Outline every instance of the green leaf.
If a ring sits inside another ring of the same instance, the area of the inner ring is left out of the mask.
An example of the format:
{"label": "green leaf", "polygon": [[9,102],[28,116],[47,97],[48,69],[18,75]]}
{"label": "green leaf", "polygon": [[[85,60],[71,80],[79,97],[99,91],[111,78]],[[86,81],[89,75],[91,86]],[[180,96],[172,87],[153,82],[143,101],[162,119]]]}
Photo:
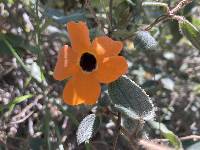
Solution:
{"label": "green leaf", "polygon": [[125,115],[133,119],[140,119],[149,120],[153,118],[155,114],[155,109],[152,102],[149,97],[145,92],[145,91],[138,86],[135,82],[130,80],[128,77],[124,76],[122,76],[117,80],[109,84],[108,87],[109,96],[110,96],[115,108],[121,112]]}
{"label": "green leaf", "polygon": [[196,27],[197,27],[198,30],[200,30],[200,18],[198,17],[194,17],[196,16],[192,17],[192,24]]}
{"label": "green leaf", "polygon": [[152,128],[157,129],[155,130],[160,130],[161,134],[167,139],[168,139],[171,144],[177,149],[181,149],[182,148],[182,144],[179,138],[171,131],[162,123],[161,123],[154,121],[148,121],[148,124],[150,124]]}
{"label": "green leaf", "polygon": [[12,101],[8,104],[9,112],[12,112],[16,104],[18,104],[34,96],[31,94],[29,94],[27,95],[17,97]]}
{"label": "green leaf", "polygon": [[145,50],[155,50],[157,48],[158,44],[156,40],[154,38],[149,32],[145,31],[138,31],[137,33],[136,31],[135,37],[133,41],[136,48],[140,50],[140,49]]}
{"label": "green leaf", "polygon": [[200,31],[198,31],[198,29],[192,24],[187,20],[182,18],[182,19],[179,20],[179,27],[185,37],[191,42],[193,46],[200,50]]}
{"label": "green leaf", "polygon": [[88,141],[92,138],[92,134],[93,136],[95,129],[96,131],[100,123],[100,120],[98,116],[97,118],[95,114],[91,114],[87,116],[81,121],[81,123],[79,125],[77,132],[77,141],[78,145],[84,142],[90,142]]}
{"label": "green leaf", "polygon": [[117,9],[113,9],[115,10],[115,14],[118,28],[120,28],[124,29],[124,28],[128,23],[129,20],[132,16],[131,8],[128,4],[128,3],[124,1],[120,3],[116,8]]}
{"label": "green leaf", "polygon": [[8,114],[10,114],[13,110],[16,104],[18,104],[34,96],[31,94],[29,94],[27,95],[17,97],[6,105],[2,106],[1,108],[0,106],[0,112],[1,112],[8,109]]}

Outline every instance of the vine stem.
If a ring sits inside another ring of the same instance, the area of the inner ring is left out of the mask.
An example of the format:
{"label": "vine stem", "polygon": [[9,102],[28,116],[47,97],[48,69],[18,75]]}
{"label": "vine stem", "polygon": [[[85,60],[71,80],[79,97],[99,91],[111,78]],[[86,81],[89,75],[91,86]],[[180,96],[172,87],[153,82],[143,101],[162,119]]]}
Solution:
{"label": "vine stem", "polygon": [[18,55],[16,51],[11,45],[4,37],[3,40],[8,47],[11,52],[13,55],[24,69],[27,73],[27,74],[31,75],[30,72],[30,71],[21,59],[19,55]]}
{"label": "vine stem", "polygon": [[187,5],[193,1],[194,0],[181,0],[174,8],[169,11],[170,13],[170,14],[174,15],[175,14]]}
{"label": "vine stem", "polygon": [[[157,24],[170,19],[180,20],[180,19],[184,17],[180,16],[177,16],[176,13],[182,9],[187,5],[193,1],[194,0],[181,0],[174,8],[170,9],[168,9],[167,13],[166,14],[159,17],[152,23],[145,28],[144,30],[148,31],[154,26]],[[169,7],[168,5],[167,8],[170,8]]]}
{"label": "vine stem", "polygon": [[131,139],[131,135],[126,129],[121,126],[120,129],[120,130],[126,137],[129,142],[130,145],[132,150],[135,150],[136,149],[134,144]]}
{"label": "vine stem", "polygon": [[138,120],[137,123],[137,124],[133,131],[131,135],[131,139],[136,138],[134,139],[138,138],[138,135],[140,131],[141,131],[143,127],[145,122],[144,121],[142,118]]}
{"label": "vine stem", "polygon": [[161,22],[169,19],[169,16],[167,15],[163,15],[159,17],[155,20],[155,21],[145,28],[146,31],[149,31],[152,27]]}

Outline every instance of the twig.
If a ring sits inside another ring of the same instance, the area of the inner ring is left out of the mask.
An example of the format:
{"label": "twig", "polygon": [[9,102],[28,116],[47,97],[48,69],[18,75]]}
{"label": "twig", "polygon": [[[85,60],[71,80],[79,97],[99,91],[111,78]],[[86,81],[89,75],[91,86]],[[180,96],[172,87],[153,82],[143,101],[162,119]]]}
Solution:
{"label": "twig", "polygon": [[33,136],[34,135],[34,131],[33,122],[32,118],[29,118],[28,121],[28,130],[30,135]]}
{"label": "twig", "polygon": [[180,137],[181,142],[182,141],[189,140],[193,139],[191,140],[197,141],[195,140],[200,140],[200,136],[198,135],[188,135],[190,136]]}
{"label": "twig", "polygon": [[47,95],[53,88],[54,84],[48,88],[46,89],[48,90],[45,90],[43,95],[41,95],[41,94],[37,96],[33,102],[28,105],[18,114],[11,119],[16,120],[18,119],[16,118],[20,118],[22,116],[34,106],[36,105],[38,101]]}
{"label": "twig", "polygon": [[193,1],[191,0],[181,0],[174,8],[169,11],[170,14],[172,15],[176,14],[179,10],[183,8],[187,5]]}
{"label": "twig", "polygon": [[[181,16],[176,15],[176,13],[182,9],[187,5],[193,1],[191,0],[181,0],[174,8],[170,10],[171,9],[167,9],[167,13],[166,14],[159,17],[144,29],[144,30],[148,31],[149,30],[154,26],[157,24],[170,19],[181,20],[184,18]],[[168,6],[167,8],[169,8]]]}
{"label": "twig", "polygon": [[[182,141],[190,140],[197,141],[197,140],[200,141],[200,135],[190,135],[188,136],[180,137],[178,138]],[[158,142],[166,142],[170,140],[167,139],[155,139],[151,141]]]}
{"label": "twig", "polygon": [[121,123],[121,114],[122,113],[118,112],[118,116],[116,128],[116,132],[113,143],[113,150],[117,149],[116,148],[117,142],[120,132],[120,129],[121,125],[120,127]]}
{"label": "twig", "polygon": [[138,150],[134,147],[136,146],[135,143],[133,143],[132,139],[131,141],[131,136],[127,130],[121,126],[120,129],[121,132],[126,136],[128,141],[129,141],[130,147],[131,145],[132,150],[136,150],[134,149]]}
{"label": "twig", "polygon": [[11,119],[16,120],[22,116],[34,106],[37,104],[38,100],[42,99],[43,97],[43,95],[39,95],[35,98],[34,102],[33,102],[28,105],[18,114]]}
{"label": "twig", "polygon": [[17,121],[10,122],[9,125],[22,123],[23,122],[31,116],[34,112],[35,111],[31,111],[30,113],[23,118]]}
{"label": "twig", "polygon": [[157,144],[153,142],[141,139],[139,142],[139,144],[143,146],[145,148],[149,150],[174,150],[170,148],[159,144]]}
{"label": "twig", "polygon": [[152,27],[161,22],[169,19],[168,15],[163,15],[159,17],[155,20],[155,21],[145,28],[146,31],[150,30]]}

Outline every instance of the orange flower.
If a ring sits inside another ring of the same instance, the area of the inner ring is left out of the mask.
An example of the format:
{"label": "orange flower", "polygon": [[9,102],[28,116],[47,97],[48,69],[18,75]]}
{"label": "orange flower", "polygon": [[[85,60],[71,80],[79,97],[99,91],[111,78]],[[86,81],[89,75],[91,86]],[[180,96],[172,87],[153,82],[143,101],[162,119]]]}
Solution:
{"label": "orange flower", "polygon": [[63,93],[64,102],[70,105],[86,104],[90,105],[96,103],[101,91],[100,83],[109,83],[119,78],[123,74],[127,71],[128,66],[126,61],[124,57],[118,55],[123,46],[121,41],[114,41],[108,37],[104,36],[96,37],[92,43],[90,42],[89,33],[87,26],[84,22],[68,22],[67,27],[68,31],[71,42],[71,47],[66,45],[60,50],[54,72],[53,76],[57,80],[63,80],[68,77],[71,77],[65,87]]}

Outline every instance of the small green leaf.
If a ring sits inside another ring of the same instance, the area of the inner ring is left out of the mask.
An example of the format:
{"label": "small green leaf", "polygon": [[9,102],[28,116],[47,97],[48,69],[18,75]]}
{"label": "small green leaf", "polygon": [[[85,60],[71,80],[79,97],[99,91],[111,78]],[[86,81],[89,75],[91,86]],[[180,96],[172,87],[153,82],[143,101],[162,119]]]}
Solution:
{"label": "small green leaf", "polygon": [[145,31],[138,31],[137,33],[136,31],[135,37],[133,41],[135,46],[137,49],[146,50],[154,50],[156,49],[158,44],[156,40],[154,38],[149,32]]}
{"label": "small green leaf", "polygon": [[182,144],[179,138],[171,131],[162,123],[161,123],[154,121],[148,121],[148,122],[151,126],[153,128],[157,130],[160,130],[161,134],[167,139],[168,139],[171,144],[177,149],[181,149],[182,148]]}
{"label": "small green leaf", "polygon": [[191,42],[193,46],[200,50],[200,31],[198,31],[198,29],[192,24],[187,20],[182,18],[182,19],[179,20],[179,27],[185,37]]}
{"label": "small green leaf", "polygon": [[78,145],[84,142],[88,142],[91,138],[94,133],[94,131],[99,127],[97,127],[100,123],[99,117],[95,117],[97,116],[95,114],[91,114],[87,116],[81,121],[81,123],[79,125],[77,132],[77,141]]}
{"label": "small green leaf", "polygon": [[31,94],[29,94],[27,95],[17,97],[12,101],[8,104],[9,112],[12,112],[16,104],[20,103],[34,96]]}
{"label": "small green leaf", "polygon": [[145,92],[145,91],[138,86],[135,82],[130,80],[128,77],[124,76],[122,76],[117,80],[109,84],[108,88],[109,96],[110,96],[115,108],[121,112],[125,115],[133,119],[140,119],[149,120],[153,118],[155,114],[155,109],[149,97]]}

